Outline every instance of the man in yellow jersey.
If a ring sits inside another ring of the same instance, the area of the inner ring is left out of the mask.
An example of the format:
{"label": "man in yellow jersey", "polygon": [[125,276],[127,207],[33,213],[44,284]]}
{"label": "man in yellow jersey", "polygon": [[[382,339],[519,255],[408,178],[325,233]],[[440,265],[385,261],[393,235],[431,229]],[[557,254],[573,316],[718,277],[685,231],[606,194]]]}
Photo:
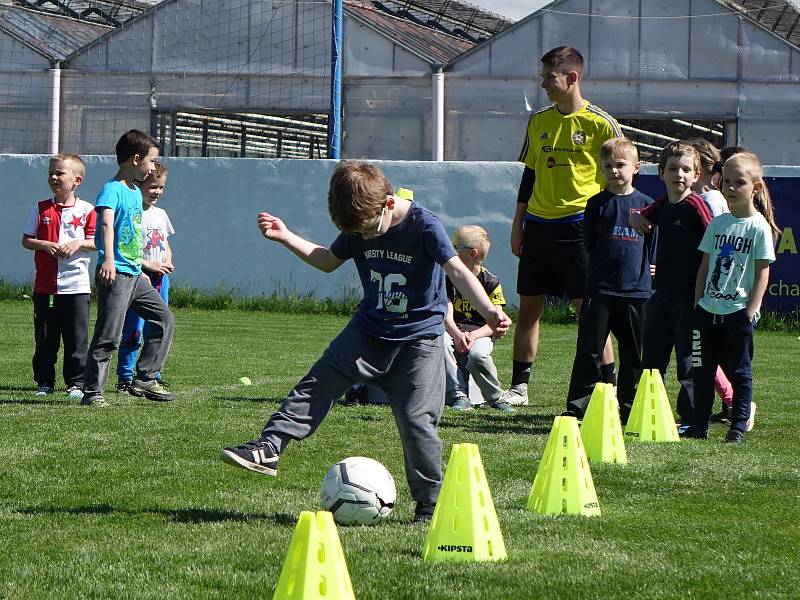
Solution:
{"label": "man in yellow jersey", "polygon": [[[515,332],[512,384],[498,401],[514,405],[527,405],[530,371],[538,349],[539,323],[548,294],[559,296],[567,294],[579,312],[587,278],[587,257],[583,236],[583,213],[588,199],[602,190],[605,183],[598,166],[600,146],[608,139],[622,136],[618,123],[607,113],[585,100],[579,92],[584,58],[573,47],[553,48],[541,58],[542,87],[553,104],[531,113],[520,158],[525,166],[517,200],[517,206],[511,233],[511,250],[519,259],[517,290],[520,296],[519,316]],[[603,356],[604,380],[614,381],[613,349],[608,341]]]}

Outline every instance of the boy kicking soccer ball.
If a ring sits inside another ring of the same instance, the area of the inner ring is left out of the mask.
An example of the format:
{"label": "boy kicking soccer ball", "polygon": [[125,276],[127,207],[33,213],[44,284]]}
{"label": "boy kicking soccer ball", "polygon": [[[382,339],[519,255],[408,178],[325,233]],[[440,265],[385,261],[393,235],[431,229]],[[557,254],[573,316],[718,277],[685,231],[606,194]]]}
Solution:
{"label": "boy kicking soccer ball", "polygon": [[333,171],[327,200],[332,221],[341,232],[328,249],[306,240],[291,232],[279,218],[267,213],[258,214],[258,226],[265,238],[281,243],[305,262],[325,272],[332,272],[351,257],[355,262],[365,294],[351,320],[270,418],[258,439],[220,451],[223,462],[274,477],[277,473],[278,457],[290,441],[306,438],[317,429],[343,392],[356,382],[373,383],[385,391],[395,418],[403,446],[406,476],[413,499],[417,502],[414,521],[430,520],[442,484],[441,441],[436,428],[443,410],[445,393],[443,345],[444,320],[447,310],[444,273],[481,314],[498,337],[506,333],[511,322],[502,309],[492,304],[478,280],[462,263],[438,218],[416,202],[394,197],[391,185],[380,170],[367,163],[344,161]]}

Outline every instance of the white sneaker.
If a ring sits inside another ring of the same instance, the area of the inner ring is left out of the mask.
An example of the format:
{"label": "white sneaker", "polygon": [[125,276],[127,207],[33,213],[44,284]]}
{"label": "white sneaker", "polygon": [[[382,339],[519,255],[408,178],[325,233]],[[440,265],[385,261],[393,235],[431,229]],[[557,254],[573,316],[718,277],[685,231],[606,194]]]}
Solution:
{"label": "white sneaker", "polygon": [[746,422],[746,431],[749,432],[754,428],[754,422],[756,410],[756,403],[751,401],[750,414],[748,419]]}
{"label": "white sneaker", "polygon": [[497,404],[501,403],[505,403],[512,406],[528,406],[529,404],[528,396],[527,392],[528,388],[528,384],[524,383],[510,386],[497,400]]}
{"label": "white sneaker", "polygon": [[78,401],[82,400],[83,396],[83,391],[76,386],[72,386],[66,390],[67,395],[69,399],[74,400],[78,400]]}

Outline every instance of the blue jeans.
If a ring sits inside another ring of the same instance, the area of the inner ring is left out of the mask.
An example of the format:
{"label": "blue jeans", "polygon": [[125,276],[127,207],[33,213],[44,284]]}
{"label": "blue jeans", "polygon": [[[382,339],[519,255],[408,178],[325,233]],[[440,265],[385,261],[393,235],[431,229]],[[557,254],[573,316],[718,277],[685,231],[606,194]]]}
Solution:
{"label": "blue jeans", "polygon": [[[147,326],[144,319],[137,314],[133,309],[128,309],[123,326],[122,337],[118,353],[117,375],[119,380],[132,380],[138,355]],[[168,304],[170,282],[168,275],[163,275],[147,273],[152,285],[166,304]],[[160,372],[155,377],[160,380]]]}

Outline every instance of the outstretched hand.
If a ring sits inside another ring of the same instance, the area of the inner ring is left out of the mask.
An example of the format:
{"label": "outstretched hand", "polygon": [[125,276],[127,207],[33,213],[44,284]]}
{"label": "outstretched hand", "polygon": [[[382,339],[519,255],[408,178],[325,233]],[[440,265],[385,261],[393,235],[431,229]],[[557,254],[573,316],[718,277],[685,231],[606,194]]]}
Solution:
{"label": "outstretched hand", "polygon": [[258,214],[257,221],[258,227],[265,238],[275,241],[281,241],[285,240],[289,231],[288,229],[282,220],[266,212],[262,212]]}

